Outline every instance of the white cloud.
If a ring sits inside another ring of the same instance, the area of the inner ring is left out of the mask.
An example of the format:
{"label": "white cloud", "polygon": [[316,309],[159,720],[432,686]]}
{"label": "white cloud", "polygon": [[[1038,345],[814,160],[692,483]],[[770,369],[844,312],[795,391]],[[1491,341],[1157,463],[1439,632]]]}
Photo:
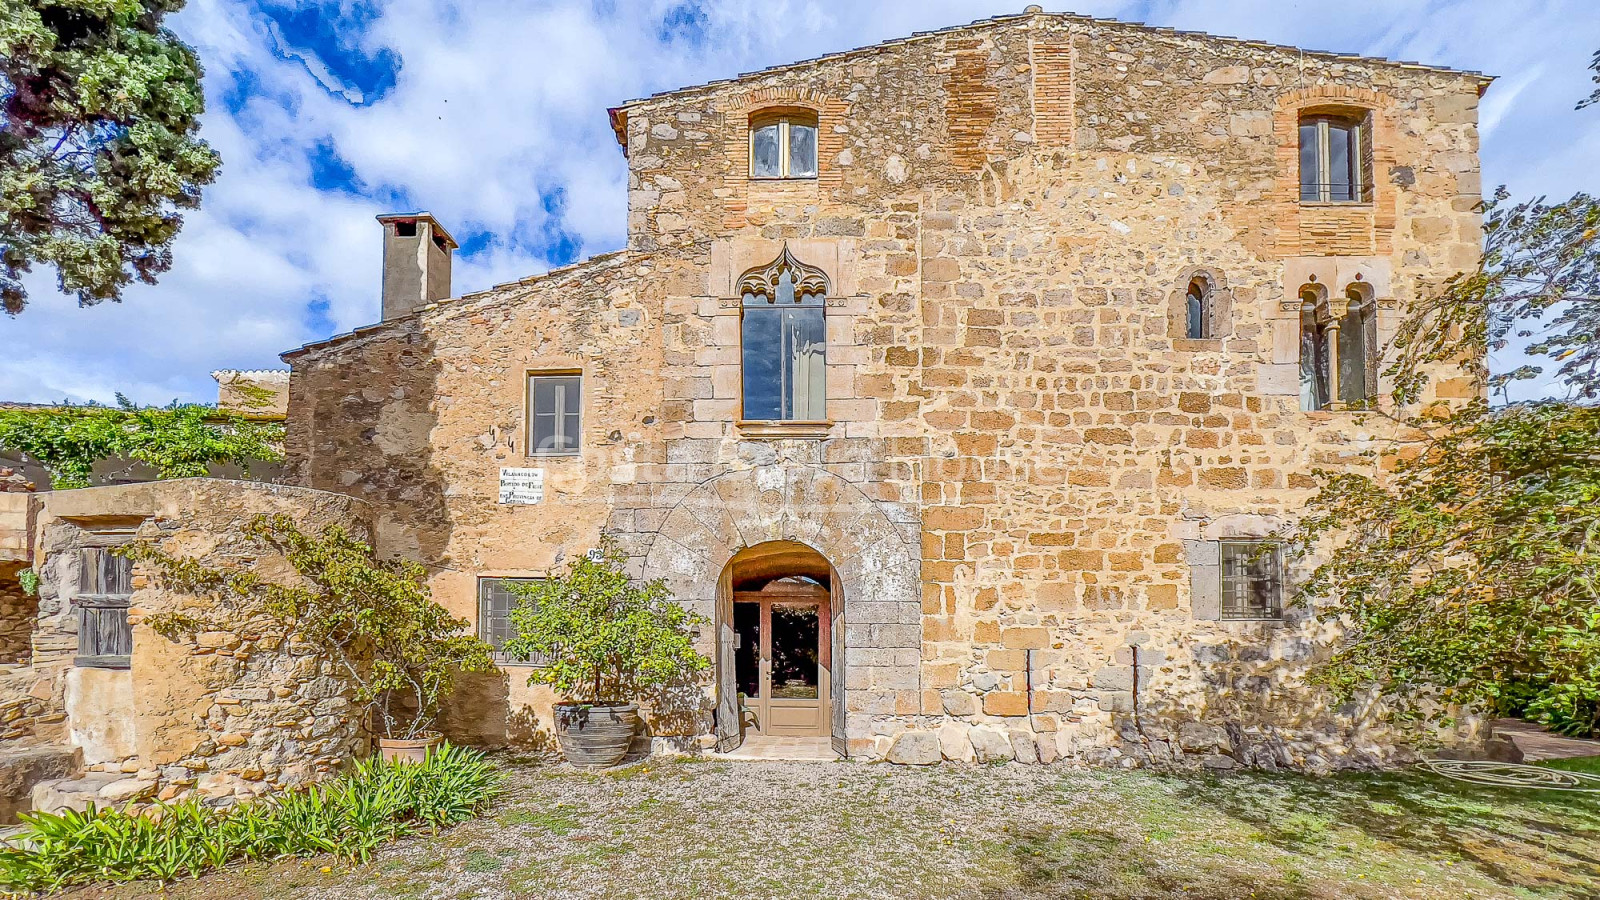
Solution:
{"label": "white cloud", "polygon": [[[8,352],[0,361],[0,399],[109,399],[118,390],[144,402],[212,398],[211,368],[275,366],[277,352],[373,321],[379,308],[379,230],[372,217],[404,201],[432,210],[460,238],[493,234],[492,245],[457,262],[454,287],[461,293],[541,271],[552,263],[546,231],[559,226],[584,256],[617,248],[625,239],[626,169],[604,109],[642,95],[1021,9],[1023,0],[904,0],[900,2],[703,0],[704,38],[662,42],[659,23],[676,0],[481,0],[387,0],[368,28],[336,34],[339,47],[371,55],[388,47],[404,62],[393,89],[377,97],[249,4],[227,0],[192,0],[172,25],[198,49],[207,68],[205,137],[222,152],[225,168],[178,240],[175,268],[156,286],[134,286],[123,304],[80,309],[52,290],[50,273],[35,273],[27,312],[4,323]],[[1494,0],[1349,0],[1340,4],[1288,4],[1273,0],[1155,0],[1078,4],[1079,12],[1316,48],[1382,55],[1482,70],[1505,77],[1485,105],[1484,182],[1555,195],[1600,190],[1600,111],[1571,111],[1587,90],[1587,58],[1600,44],[1600,23],[1587,0],[1511,3]],[[320,144],[334,148],[360,179],[362,191],[317,190],[309,157]],[[255,95],[235,114],[224,104],[241,72],[252,80]],[[565,203],[558,221],[545,206],[559,192]]]}

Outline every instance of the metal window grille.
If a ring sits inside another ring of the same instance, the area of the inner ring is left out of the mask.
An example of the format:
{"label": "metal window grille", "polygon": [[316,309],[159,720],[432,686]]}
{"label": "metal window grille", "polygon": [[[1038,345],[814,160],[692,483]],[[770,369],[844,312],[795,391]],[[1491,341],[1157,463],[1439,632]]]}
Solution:
{"label": "metal window grille", "polygon": [[1280,549],[1261,541],[1227,541],[1221,543],[1222,597],[1221,614],[1224,619],[1277,619],[1282,617],[1282,566]]}
{"label": "metal window grille", "polygon": [[479,579],[479,611],[478,626],[480,638],[493,647],[498,657],[503,661],[538,666],[548,664],[542,657],[530,657],[514,658],[506,655],[502,648],[515,634],[511,621],[511,611],[522,601],[521,597],[507,589],[507,585],[536,582],[542,579],[519,577],[487,577]]}

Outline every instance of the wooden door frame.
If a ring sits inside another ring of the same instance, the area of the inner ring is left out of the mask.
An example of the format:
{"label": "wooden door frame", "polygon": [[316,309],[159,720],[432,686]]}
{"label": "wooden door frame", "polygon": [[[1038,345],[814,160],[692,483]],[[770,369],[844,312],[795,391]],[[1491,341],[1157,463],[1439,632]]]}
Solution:
{"label": "wooden door frame", "polygon": [[771,614],[773,606],[808,606],[817,608],[818,674],[818,695],[815,701],[791,701],[818,704],[818,723],[815,736],[832,736],[832,721],[832,599],[827,588],[817,585],[802,585],[790,583],[772,583],[761,591],[737,591],[732,594],[728,620],[731,627],[734,603],[755,603],[760,605],[760,632],[762,645],[757,652],[759,675],[760,695],[748,701],[757,714],[758,732],[763,735],[769,735],[771,707]]}

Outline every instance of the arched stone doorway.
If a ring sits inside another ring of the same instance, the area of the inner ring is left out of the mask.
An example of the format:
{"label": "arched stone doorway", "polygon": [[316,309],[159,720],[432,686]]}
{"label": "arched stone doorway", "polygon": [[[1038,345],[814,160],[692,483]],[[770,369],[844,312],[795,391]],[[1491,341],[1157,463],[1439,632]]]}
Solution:
{"label": "arched stone doorway", "polygon": [[[921,606],[919,525],[914,516],[900,525],[855,485],[821,468],[795,464],[775,464],[727,473],[700,483],[672,508],[651,540],[642,571],[646,578],[661,577],[679,600],[718,624],[713,633],[702,636],[701,649],[716,662],[716,731],[719,750],[737,747],[741,739],[737,683],[737,640],[731,607],[735,555],[773,541],[802,546],[830,564],[830,677],[829,731],[835,751],[846,757],[870,747],[874,718],[917,713],[920,702]],[[785,565],[782,553],[767,558],[771,565]]]}
{"label": "arched stone doorway", "polygon": [[828,737],[832,731],[833,645],[843,643],[842,618],[834,615],[835,606],[843,612],[837,575],[829,561],[809,546],[791,541],[769,541],[738,551],[727,564],[728,591],[718,593],[717,628],[731,621],[735,639],[734,681],[741,703],[742,733],[774,737]]}

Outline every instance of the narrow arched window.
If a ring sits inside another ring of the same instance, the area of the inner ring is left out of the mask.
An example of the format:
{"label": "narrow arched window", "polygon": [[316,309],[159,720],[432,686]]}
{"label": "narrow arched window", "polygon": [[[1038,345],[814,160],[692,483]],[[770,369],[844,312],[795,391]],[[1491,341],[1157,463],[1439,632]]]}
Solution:
{"label": "narrow arched window", "polygon": [[768,265],[745,273],[738,284],[741,297],[741,350],[744,421],[826,421],[826,343],[825,302],[829,283],[821,270],[798,261],[785,246],[778,258]]}
{"label": "narrow arched window", "polygon": [[1186,336],[1191,339],[1205,339],[1212,337],[1210,300],[1209,296],[1210,292],[1204,279],[1198,277],[1191,280],[1186,293]]}
{"label": "narrow arched window", "polygon": [[1315,287],[1307,286],[1301,290],[1300,337],[1300,363],[1299,367],[1301,403],[1301,410],[1321,410],[1329,405],[1329,352],[1328,329],[1322,315],[1325,304],[1321,304],[1321,296]]}
{"label": "narrow arched window", "polygon": [[1347,292],[1348,308],[1341,320],[1338,335],[1338,378],[1339,400],[1347,404],[1365,404],[1376,395],[1375,361],[1373,357],[1375,342],[1375,321],[1373,306],[1356,286],[1352,286]]}
{"label": "narrow arched window", "polygon": [[750,176],[759,179],[790,179],[813,178],[817,177],[817,116],[803,109],[760,112],[750,118]]}

